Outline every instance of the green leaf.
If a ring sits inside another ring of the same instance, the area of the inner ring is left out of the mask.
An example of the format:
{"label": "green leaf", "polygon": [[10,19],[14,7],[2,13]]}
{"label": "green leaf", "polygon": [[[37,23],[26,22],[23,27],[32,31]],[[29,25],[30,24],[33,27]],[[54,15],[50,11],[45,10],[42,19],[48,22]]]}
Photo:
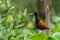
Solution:
{"label": "green leaf", "polygon": [[37,34],[32,37],[32,40],[47,40],[47,35],[44,33],[39,33],[41,34]]}
{"label": "green leaf", "polygon": [[6,22],[11,23],[9,22],[13,22],[13,18],[12,15],[8,15],[6,21]]}
{"label": "green leaf", "polygon": [[13,36],[9,39],[11,40],[15,40],[14,36]]}
{"label": "green leaf", "polygon": [[16,36],[16,34],[14,30],[11,30],[11,35]]}
{"label": "green leaf", "polygon": [[27,14],[27,9],[25,9],[23,15],[26,16]]}
{"label": "green leaf", "polygon": [[52,37],[48,37],[48,40],[56,40],[56,39]]}
{"label": "green leaf", "polygon": [[51,36],[57,40],[60,40],[60,32],[58,32],[54,34]]}
{"label": "green leaf", "polygon": [[60,17],[56,16],[53,16],[52,18],[52,22],[56,23],[59,22],[60,22]]}
{"label": "green leaf", "polygon": [[60,32],[60,28],[58,28],[54,29],[55,30],[51,33],[53,34],[57,32]]}

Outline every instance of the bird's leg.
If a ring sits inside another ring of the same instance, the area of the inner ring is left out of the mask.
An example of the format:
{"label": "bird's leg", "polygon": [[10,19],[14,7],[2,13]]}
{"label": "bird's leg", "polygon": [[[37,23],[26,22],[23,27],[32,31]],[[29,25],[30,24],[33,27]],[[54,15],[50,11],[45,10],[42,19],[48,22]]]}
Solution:
{"label": "bird's leg", "polygon": [[41,32],[44,32],[44,30],[41,30]]}

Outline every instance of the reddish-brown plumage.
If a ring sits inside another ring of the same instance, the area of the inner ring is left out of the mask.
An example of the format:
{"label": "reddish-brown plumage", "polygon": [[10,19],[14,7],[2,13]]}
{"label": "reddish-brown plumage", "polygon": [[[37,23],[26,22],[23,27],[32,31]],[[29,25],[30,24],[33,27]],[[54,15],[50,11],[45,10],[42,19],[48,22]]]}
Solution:
{"label": "reddish-brown plumage", "polygon": [[38,18],[37,12],[33,11],[33,15],[35,16],[35,22],[36,28],[42,30],[49,29],[49,27],[45,24],[47,23],[45,23]]}
{"label": "reddish-brown plumage", "polygon": [[50,28],[46,25],[47,24],[42,21],[39,21],[37,24],[38,27],[44,30],[47,29],[48,29]]}

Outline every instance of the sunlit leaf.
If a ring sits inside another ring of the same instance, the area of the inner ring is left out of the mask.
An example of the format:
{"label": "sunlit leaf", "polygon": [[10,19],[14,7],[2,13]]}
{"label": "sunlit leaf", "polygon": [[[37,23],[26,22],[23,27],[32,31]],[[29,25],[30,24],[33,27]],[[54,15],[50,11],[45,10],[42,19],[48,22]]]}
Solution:
{"label": "sunlit leaf", "polygon": [[60,40],[60,32],[57,32],[51,36],[57,40]]}
{"label": "sunlit leaf", "polygon": [[33,23],[31,22],[30,21],[27,25],[28,28],[33,28]]}
{"label": "sunlit leaf", "polygon": [[13,18],[12,15],[8,15],[7,20],[6,18],[6,22],[10,22],[8,23],[13,22]]}
{"label": "sunlit leaf", "polygon": [[54,29],[55,30],[51,33],[53,34],[57,32],[60,32],[60,28],[58,28]]}

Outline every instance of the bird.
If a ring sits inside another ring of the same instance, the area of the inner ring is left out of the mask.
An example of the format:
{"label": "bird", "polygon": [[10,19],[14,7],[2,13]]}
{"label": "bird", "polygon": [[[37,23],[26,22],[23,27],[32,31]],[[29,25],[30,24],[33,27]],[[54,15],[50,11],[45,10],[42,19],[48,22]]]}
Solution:
{"label": "bird", "polygon": [[49,28],[46,23],[45,23],[41,20],[39,19],[36,11],[33,11],[32,13],[35,17],[35,24],[37,29],[42,30],[49,30]]}

